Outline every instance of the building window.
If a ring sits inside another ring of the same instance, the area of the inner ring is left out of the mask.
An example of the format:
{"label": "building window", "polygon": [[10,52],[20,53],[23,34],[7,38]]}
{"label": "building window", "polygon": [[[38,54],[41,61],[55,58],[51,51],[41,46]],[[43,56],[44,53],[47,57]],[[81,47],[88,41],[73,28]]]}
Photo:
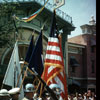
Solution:
{"label": "building window", "polygon": [[87,33],[90,33],[90,29],[87,29]]}
{"label": "building window", "polygon": [[78,61],[76,60],[75,56],[70,56],[70,66],[72,67],[76,67],[80,66]]}
{"label": "building window", "polygon": [[85,29],[84,30],[83,28],[82,33],[85,33]]}
{"label": "building window", "polygon": [[75,57],[76,56],[70,56],[70,65],[73,73],[75,73],[75,68],[79,66],[80,66],[78,62]]}
{"label": "building window", "polygon": [[95,49],[95,47],[93,46],[91,46],[91,52],[94,53]]}
{"label": "building window", "polygon": [[75,73],[75,67],[72,67],[72,72]]}
{"label": "building window", "polygon": [[91,60],[91,63],[92,73],[94,73],[95,67],[95,61],[93,60]]}

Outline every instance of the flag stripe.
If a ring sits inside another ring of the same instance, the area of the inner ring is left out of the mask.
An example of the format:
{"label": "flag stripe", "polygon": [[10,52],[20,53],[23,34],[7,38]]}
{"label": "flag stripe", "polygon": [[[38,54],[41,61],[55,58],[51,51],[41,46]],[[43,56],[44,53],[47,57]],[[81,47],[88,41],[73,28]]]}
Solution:
{"label": "flag stripe", "polygon": [[56,68],[54,72],[54,70],[49,74],[48,75],[47,79],[48,77],[47,81],[47,85],[48,83],[48,82],[59,74],[62,69],[58,69]]}
{"label": "flag stripe", "polygon": [[60,48],[56,46],[49,46],[48,44],[47,49],[48,50],[60,52]]}
{"label": "flag stripe", "polygon": [[51,54],[60,56],[60,52],[48,50],[47,51],[46,53],[49,54]]}
{"label": "flag stripe", "polygon": [[59,85],[60,83],[60,86],[63,92],[64,92],[64,84],[63,86],[64,83],[63,78],[59,73],[56,78],[55,76],[55,80]]}
{"label": "flag stripe", "polygon": [[59,43],[59,42],[58,38],[53,37],[49,37],[48,40],[48,42],[54,42]]}
{"label": "flag stripe", "polygon": [[59,44],[55,42],[50,42],[49,40],[48,45],[48,46],[52,45],[50,46],[55,46],[59,47]]}
{"label": "flag stripe", "polygon": [[61,57],[57,55],[47,54],[46,55],[46,59],[50,59],[55,60],[62,61]]}
{"label": "flag stripe", "polygon": [[49,59],[45,59],[45,65],[52,64],[57,64],[61,65],[61,61]]}

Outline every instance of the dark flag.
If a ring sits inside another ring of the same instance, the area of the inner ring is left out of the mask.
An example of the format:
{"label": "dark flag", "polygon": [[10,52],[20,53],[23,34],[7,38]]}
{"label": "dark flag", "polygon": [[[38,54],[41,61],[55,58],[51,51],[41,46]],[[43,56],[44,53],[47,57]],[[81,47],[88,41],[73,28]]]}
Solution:
{"label": "dark flag", "polygon": [[42,53],[42,30],[41,33],[40,33],[38,38],[36,42],[36,45],[32,53],[31,57],[29,61],[29,64],[28,68],[32,70],[35,70],[38,74],[39,75],[41,76],[43,71],[43,66]]}
{"label": "dark flag", "polygon": [[30,57],[31,59],[32,52],[34,48],[33,39],[33,34],[29,45],[25,59],[25,62],[29,63]]}
{"label": "dark flag", "polygon": [[58,37],[58,33],[56,20],[56,13],[54,9],[53,18],[52,16],[52,21],[51,28],[49,36],[52,37]]}

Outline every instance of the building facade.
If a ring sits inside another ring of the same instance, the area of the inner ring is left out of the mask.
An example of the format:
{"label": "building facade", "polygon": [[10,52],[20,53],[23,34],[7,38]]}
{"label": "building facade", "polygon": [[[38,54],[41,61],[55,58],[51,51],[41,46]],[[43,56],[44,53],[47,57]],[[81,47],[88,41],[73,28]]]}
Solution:
{"label": "building facade", "polygon": [[89,22],[89,24],[87,24],[80,26],[82,30],[82,34],[71,38],[69,39],[68,40],[68,59],[69,57],[68,66],[68,76],[71,81],[71,87],[73,83],[75,86],[76,84],[76,88],[78,88],[80,92],[80,88],[81,89],[82,89],[81,91],[87,91],[88,89],[92,89],[91,90],[96,92],[96,25],[93,15],[91,19]]}
{"label": "building facade", "polygon": [[[18,40],[18,44],[19,52],[20,61],[24,60],[26,55],[27,49],[29,45],[30,40],[32,35],[34,35],[34,44],[41,30],[42,27],[43,31],[43,54],[45,57],[45,54],[48,38],[50,30],[52,16],[53,10],[53,6],[48,2],[45,8],[44,9],[36,18],[31,21],[26,23],[21,21],[20,21],[17,23],[17,19],[15,22],[18,24],[16,24],[16,26],[18,30],[18,34],[16,34],[16,32],[11,33],[9,37],[10,40],[13,40],[11,45],[7,44],[4,46],[0,48],[0,87],[2,84],[2,82],[8,65],[11,55],[14,45],[16,40]],[[68,15],[61,11],[62,10],[57,9],[56,14],[57,12],[57,21],[59,32],[62,33],[62,45],[64,58],[65,64],[66,73],[68,67],[66,63],[67,61],[67,54],[65,49],[67,44],[67,35],[71,33],[75,28],[72,23],[72,18]],[[19,2],[19,6],[16,6],[16,16],[21,17],[27,16],[32,14],[32,13],[36,11],[44,5],[44,0],[24,0]],[[29,82],[30,78],[31,77],[27,77],[27,81],[26,79],[25,83]],[[2,19],[1,20],[2,22]]]}

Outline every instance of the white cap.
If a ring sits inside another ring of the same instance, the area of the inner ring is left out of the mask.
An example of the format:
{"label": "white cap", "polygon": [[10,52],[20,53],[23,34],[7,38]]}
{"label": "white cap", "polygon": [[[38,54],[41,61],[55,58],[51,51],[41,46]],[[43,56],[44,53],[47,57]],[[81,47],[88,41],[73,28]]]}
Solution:
{"label": "white cap", "polygon": [[50,87],[52,89],[57,89],[54,91],[57,95],[61,94],[62,91],[59,85],[57,84],[50,84],[49,88]]}
{"label": "white cap", "polygon": [[20,92],[20,88],[16,87],[17,88],[12,88],[12,89],[8,91],[10,95],[16,94]]}
{"label": "white cap", "polygon": [[43,99],[39,97],[38,100],[42,100]]}
{"label": "white cap", "polygon": [[0,92],[0,96],[9,96],[10,98],[10,96],[7,90],[5,89],[1,89]]}
{"label": "white cap", "polygon": [[47,91],[45,94],[46,96],[50,96],[50,95]]}
{"label": "white cap", "polygon": [[60,89],[60,86],[57,84],[50,84],[50,86],[49,86],[51,89],[58,88]]}
{"label": "white cap", "polygon": [[34,85],[30,83],[26,84],[25,88],[25,92],[33,92],[35,89]]}

